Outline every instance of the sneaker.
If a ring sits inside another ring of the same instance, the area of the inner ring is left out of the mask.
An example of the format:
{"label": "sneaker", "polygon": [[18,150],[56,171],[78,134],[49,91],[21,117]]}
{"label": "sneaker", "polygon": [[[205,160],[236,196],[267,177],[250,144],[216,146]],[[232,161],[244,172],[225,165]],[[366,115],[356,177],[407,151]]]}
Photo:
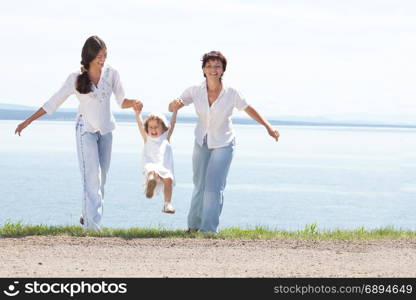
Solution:
{"label": "sneaker", "polygon": [[170,203],[166,203],[165,201],[162,211],[162,212],[170,214],[174,214],[175,213],[175,209],[173,207]]}
{"label": "sneaker", "polygon": [[149,179],[147,183],[146,192],[146,197],[148,198],[152,198],[153,196],[156,185],[157,184],[156,179],[152,178],[153,179]]}

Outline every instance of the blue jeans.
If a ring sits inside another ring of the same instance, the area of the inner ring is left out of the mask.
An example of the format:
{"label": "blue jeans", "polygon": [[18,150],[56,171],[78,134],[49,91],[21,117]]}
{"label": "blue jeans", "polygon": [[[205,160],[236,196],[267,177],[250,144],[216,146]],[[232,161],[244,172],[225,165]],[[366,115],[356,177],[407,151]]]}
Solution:
{"label": "blue jeans", "polygon": [[84,220],[84,229],[99,230],[103,209],[104,186],[109,168],[111,158],[112,142],[112,132],[102,135],[98,132],[93,133],[85,131],[82,117],[79,118],[76,125],[76,135],[78,159],[82,178],[83,189],[82,208],[82,216]]}
{"label": "blue jeans", "polygon": [[219,219],[223,205],[223,194],[229,169],[232,160],[235,144],[234,140],[227,146],[219,148],[208,149],[205,138],[202,146],[195,142],[193,154],[193,178],[194,188],[192,196],[190,210],[188,216],[188,227],[192,229],[198,229],[202,232],[218,232]]}

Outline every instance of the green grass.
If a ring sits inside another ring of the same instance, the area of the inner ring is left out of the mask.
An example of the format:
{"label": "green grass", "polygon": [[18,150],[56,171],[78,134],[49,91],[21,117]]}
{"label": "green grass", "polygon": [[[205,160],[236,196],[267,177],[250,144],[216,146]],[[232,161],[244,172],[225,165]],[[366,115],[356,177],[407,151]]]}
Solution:
{"label": "green grass", "polygon": [[358,240],[403,239],[416,239],[416,232],[412,231],[395,229],[391,227],[369,230],[365,230],[363,226],[353,230],[319,230],[317,224],[306,225],[303,230],[293,231],[287,231],[273,230],[266,227],[259,226],[244,229],[240,228],[226,228],[221,230],[218,234],[204,233],[187,233],[183,230],[169,230],[161,228],[130,228],[126,229],[108,228],[102,228],[100,232],[85,230],[80,226],[69,225],[65,226],[31,225],[22,224],[21,222],[15,223],[6,222],[0,229],[0,237],[44,236],[59,236],[92,237],[117,237],[126,239],[139,238],[203,238],[226,239],[292,239],[335,240]]}

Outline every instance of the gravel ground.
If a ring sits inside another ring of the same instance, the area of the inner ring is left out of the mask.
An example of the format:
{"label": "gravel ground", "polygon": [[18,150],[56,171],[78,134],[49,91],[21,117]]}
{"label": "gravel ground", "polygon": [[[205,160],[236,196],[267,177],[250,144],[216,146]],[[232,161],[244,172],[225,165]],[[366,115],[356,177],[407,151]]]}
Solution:
{"label": "gravel ground", "polygon": [[39,237],[0,238],[0,277],[416,277],[416,239],[372,241],[322,241],[300,240],[239,240],[162,238],[158,239],[132,239],[55,236],[37,236]]}

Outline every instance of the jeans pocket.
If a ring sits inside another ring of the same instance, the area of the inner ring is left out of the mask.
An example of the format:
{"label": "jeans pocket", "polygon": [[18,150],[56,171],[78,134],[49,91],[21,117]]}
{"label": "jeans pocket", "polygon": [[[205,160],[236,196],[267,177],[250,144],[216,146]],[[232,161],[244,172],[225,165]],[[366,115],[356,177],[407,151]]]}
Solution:
{"label": "jeans pocket", "polygon": [[234,137],[233,140],[231,141],[231,145],[234,149],[236,146],[236,140]]}
{"label": "jeans pocket", "polygon": [[81,116],[80,116],[77,121],[76,124],[76,130],[81,136],[85,135],[86,132],[84,127],[84,122]]}

